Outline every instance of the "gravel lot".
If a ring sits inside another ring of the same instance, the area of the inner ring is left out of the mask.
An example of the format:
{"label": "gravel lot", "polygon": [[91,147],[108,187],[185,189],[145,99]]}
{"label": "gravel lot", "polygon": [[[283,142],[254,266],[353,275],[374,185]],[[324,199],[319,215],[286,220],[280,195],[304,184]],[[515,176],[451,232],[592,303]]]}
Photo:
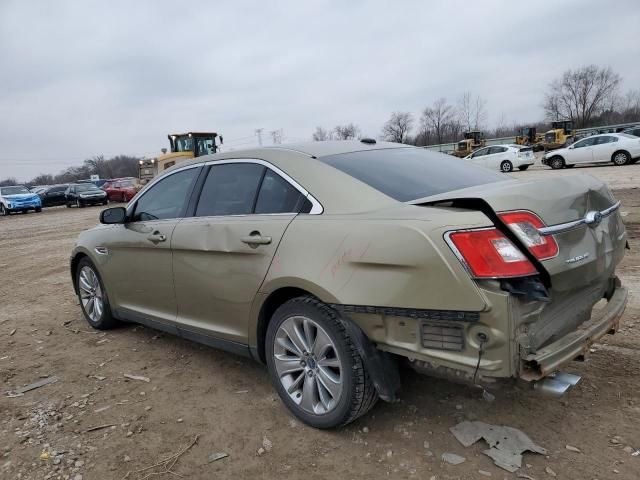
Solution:
{"label": "gravel lot", "polygon": [[[618,272],[632,293],[620,333],[597,345],[586,362],[572,364],[568,370],[582,375],[584,380],[561,399],[550,399],[519,389],[498,392],[493,404],[482,400],[476,390],[405,371],[400,403],[379,403],[367,416],[339,431],[314,431],[290,417],[270,386],[265,368],[251,361],[132,324],[108,333],[91,331],[83,319],[72,290],[68,270],[68,256],[78,232],[97,223],[98,207],[82,209],[50,208],[40,214],[16,215],[0,220],[0,479],[82,478],[139,480],[153,470],[135,471],[157,463],[199,440],[179,457],[172,470],[189,479],[232,478],[394,478],[439,479],[520,478],[495,466],[481,451],[487,447],[481,442],[464,449],[448,430],[460,420],[470,419],[519,428],[548,450],[548,456],[526,453],[520,474],[530,479],[640,479],[640,457],[631,454],[640,448],[640,185],[640,164],[624,167],[597,167],[558,171],[539,168],[514,174],[523,178],[588,173],[607,180],[620,200],[632,247]],[[47,376],[56,376],[59,381],[12,399],[4,393]],[[441,462],[444,451],[463,455],[467,461],[455,466]],[[149,382],[126,379],[125,374],[148,377]],[[221,452],[229,456],[209,463],[210,455]],[[567,449],[567,445],[578,447],[580,453]],[[87,430],[102,425],[113,425],[93,431]],[[172,478],[168,473],[151,478]]]}

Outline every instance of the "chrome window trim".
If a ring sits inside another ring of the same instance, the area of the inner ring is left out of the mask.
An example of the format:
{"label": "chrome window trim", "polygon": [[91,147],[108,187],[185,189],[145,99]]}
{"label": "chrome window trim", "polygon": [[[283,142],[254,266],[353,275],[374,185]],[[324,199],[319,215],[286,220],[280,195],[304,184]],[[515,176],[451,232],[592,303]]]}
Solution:
{"label": "chrome window trim", "polygon": [[[567,232],[581,227],[595,222],[592,220],[588,219],[589,215],[593,213],[588,211],[584,218],[578,220],[541,228],[538,229],[540,235],[547,236]],[[622,201],[618,201],[610,207],[596,213],[602,218],[606,217],[618,210]]]}
{"label": "chrome window trim", "polygon": [[[310,201],[312,205],[309,215],[318,215],[322,214],[324,210],[322,204],[293,178],[274,165],[264,160],[249,158],[239,158],[235,159],[229,159],[208,161],[203,165],[212,166],[224,164],[243,163],[259,164],[268,168],[282,177],[286,181],[296,189]],[[296,212],[282,212],[281,214],[298,213]],[[250,214],[253,215],[274,215],[272,214]]]}

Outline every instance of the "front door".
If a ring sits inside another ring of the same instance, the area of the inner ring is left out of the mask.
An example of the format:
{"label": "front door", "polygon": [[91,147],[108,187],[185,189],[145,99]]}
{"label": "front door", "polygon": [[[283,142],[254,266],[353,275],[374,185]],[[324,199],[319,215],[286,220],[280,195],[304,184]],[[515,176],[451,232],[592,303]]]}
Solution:
{"label": "front door", "polygon": [[568,158],[565,160],[566,164],[584,163],[593,162],[593,154],[592,150],[595,142],[595,138],[590,137],[576,142],[570,150],[567,156]]}
{"label": "front door", "polygon": [[171,241],[175,227],[184,213],[191,189],[200,170],[199,166],[174,173],[162,179],[146,191],[130,208],[128,212],[130,219],[126,224],[107,227],[112,231],[105,235],[106,239],[100,247],[104,247],[106,260],[102,263],[102,269],[106,271],[103,277],[108,279],[113,283],[106,286],[111,296],[111,303],[124,317],[134,320],[150,320],[166,324],[175,321],[177,310],[173,285]]}
{"label": "front door", "polygon": [[268,271],[280,241],[288,225],[303,207],[305,197],[277,173],[262,164],[248,162],[214,164],[209,170],[194,215],[179,222],[175,229],[172,241],[174,274],[178,312],[178,328],[190,332],[206,335],[237,344],[247,345],[248,339],[248,322],[251,305]]}

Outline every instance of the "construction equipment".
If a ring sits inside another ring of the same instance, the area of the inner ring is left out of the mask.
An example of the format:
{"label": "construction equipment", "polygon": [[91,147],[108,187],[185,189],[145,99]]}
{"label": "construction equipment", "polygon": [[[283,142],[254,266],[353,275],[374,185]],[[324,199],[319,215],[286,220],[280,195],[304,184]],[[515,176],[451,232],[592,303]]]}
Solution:
{"label": "construction equipment", "polygon": [[563,120],[561,121],[556,121],[552,122],[552,129],[548,131],[544,134],[544,140],[542,143],[544,150],[547,151],[562,148],[572,143],[575,139],[575,131],[574,133],[572,122],[568,120]]}
{"label": "construction equipment", "polygon": [[516,144],[526,146],[532,146],[534,151],[541,150],[543,149],[542,144],[544,141],[544,134],[538,134],[536,127],[523,127],[518,131],[518,135],[516,137]]}
{"label": "construction equipment", "polygon": [[470,154],[475,150],[479,148],[484,147],[486,144],[483,132],[479,131],[464,132],[464,140],[459,141],[453,154],[454,155],[461,158],[466,156]]}
{"label": "construction equipment", "polygon": [[139,161],[139,176],[140,180],[145,182],[150,180],[163,171],[177,163],[193,158],[218,152],[219,146],[216,142],[216,137],[220,138],[220,144],[223,144],[223,137],[214,132],[189,132],[182,134],[170,134],[168,137],[170,144],[170,152],[163,148],[162,154],[151,158],[144,158]]}

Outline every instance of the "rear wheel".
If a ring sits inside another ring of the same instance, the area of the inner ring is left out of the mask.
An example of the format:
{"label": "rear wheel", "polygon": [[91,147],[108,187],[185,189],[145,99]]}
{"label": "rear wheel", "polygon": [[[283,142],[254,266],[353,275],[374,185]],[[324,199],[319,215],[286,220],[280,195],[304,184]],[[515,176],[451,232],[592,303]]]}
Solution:
{"label": "rear wheel", "polygon": [[500,164],[500,170],[505,173],[508,173],[513,171],[513,165],[510,161],[506,160]]}
{"label": "rear wheel", "polygon": [[291,412],[304,423],[316,428],[330,428],[346,425],[367,412],[377,401],[377,392],[367,373],[361,357],[336,312],[312,297],[300,297],[288,301],[278,308],[271,320],[267,329],[265,348],[267,364],[272,382],[282,400]]}
{"label": "rear wheel", "polygon": [[107,294],[101,279],[94,265],[88,257],[84,257],[78,264],[76,271],[76,281],[78,296],[84,316],[87,321],[92,327],[102,330],[111,329],[117,325],[117,321],[113,318],[110,307]]}
{"label": "rear wheel", "polygon": [[565,162],[563,158],[559,156],[553,156],[549,161],[549,165],[550,165],[552,169],[560,169],[564,168],[565,164]]}
{"label": "rear wheel", "polygon": [[631,158],[630,157],[629,153],[628,153],[624,151],[618,151],[613,154],[612,159],[613,163],[617,166],[621,166],[630,163]]}
{"label": "rear wheel", "polygon": [[519,170],[522,171],[526,171],[529,167],[529,165],[526,165],[518,167]]}

